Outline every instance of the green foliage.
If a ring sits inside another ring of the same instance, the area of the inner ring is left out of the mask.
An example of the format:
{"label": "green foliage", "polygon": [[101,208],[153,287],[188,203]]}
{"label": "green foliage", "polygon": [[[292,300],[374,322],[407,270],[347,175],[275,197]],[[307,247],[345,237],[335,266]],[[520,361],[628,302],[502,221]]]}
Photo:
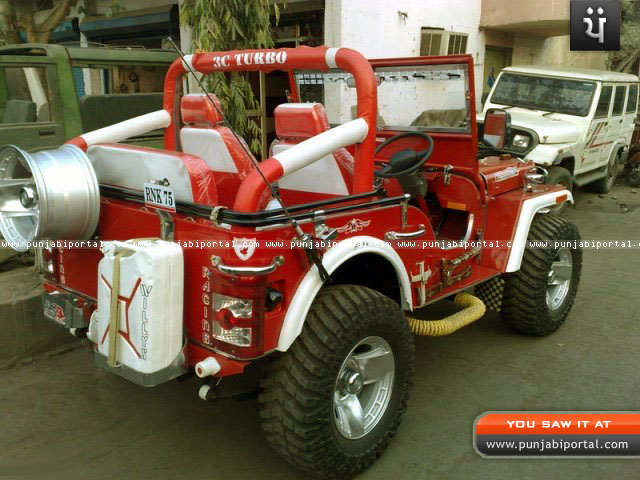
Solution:
{"label": "green foliage", "polygon": [[608,65],[610,69],[622,72],[639,73],[636,71],[631,71],[640,59],[640,0],[621,0],[621,47],[620,51],[614,51],[609,53],[608,58]]}
{"label": "green foliage", "polygon": [[[270,15],[272,11],[277,23],[279,19],[279,7],[270,0],[184,0],[180,16],[184,24],[192,28],[193,49],[205,51],[219,51],[255,48],[269,48],[274,46],[270,31]],[[251,150],[256,154],[260,152],[261,144],[261,129],[254,119],[247,116],[247,110],[258,108],[258,104],[246,75],[242,72],[208,74],[203,80],[206,88],[216,94],[222,105],[225,116],[234,130],[242,137],[249,140]]]}

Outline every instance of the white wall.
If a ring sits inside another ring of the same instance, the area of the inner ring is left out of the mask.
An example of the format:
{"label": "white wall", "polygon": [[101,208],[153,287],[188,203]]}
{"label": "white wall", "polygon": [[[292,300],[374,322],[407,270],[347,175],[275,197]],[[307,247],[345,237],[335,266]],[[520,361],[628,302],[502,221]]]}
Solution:
{"label": "white wall", "polygon": [[[434,27],[456,32],[468,34],[467,52],[474,57],[475,69],[477,106],[481,97],[484,54],[484,40],[479,29],[481,6],[481,0],[326,0],[325,13],[325,43],[330,46],[354,48],[369,58],[420,56],[420,36],[422,27]],[[406,19],[399,15],[399,11],[408,13]]]}

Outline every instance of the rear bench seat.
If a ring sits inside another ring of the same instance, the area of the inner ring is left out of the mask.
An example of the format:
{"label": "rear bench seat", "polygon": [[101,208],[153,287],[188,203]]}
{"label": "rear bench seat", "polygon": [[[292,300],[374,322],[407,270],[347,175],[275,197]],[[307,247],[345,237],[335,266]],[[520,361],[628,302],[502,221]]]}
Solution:
{"label": "rear bench seat", "polygon": [[144,183],[167,179],[174,192],[176,201],[190,202],[205,205],[214,206],[218,204],[216,185],[212,173],[204,160],[194,155],[163,150],[119,144],[100,144],[89,147],[87,154],[93,165],[99,184],[108,185],[142,191]]}

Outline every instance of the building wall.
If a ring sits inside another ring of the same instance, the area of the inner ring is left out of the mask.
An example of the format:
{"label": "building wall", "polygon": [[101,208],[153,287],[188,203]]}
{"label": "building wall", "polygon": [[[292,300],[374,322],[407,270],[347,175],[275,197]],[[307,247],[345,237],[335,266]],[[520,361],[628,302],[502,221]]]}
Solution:
{"label": "building wall", "polygon": [[[441,28],[448,31],[468,34],[467,52],[474,57],[475,75],[482,79],[483,69],[484,46],[479,29],[481,1],[474,0],[325,0],[325,43],[330,46],[354,48],[369,58],[420,56],[421,27]],[[348,119],[343,117],[350,116],[350,110],[343,108],[340,120]],[[482,86],[477,80],[476,87],[477,96],[482,90]],[[398,13],[403,12],[407,14],[406,19]],[[339,100],[327,98],[329,102]]]}

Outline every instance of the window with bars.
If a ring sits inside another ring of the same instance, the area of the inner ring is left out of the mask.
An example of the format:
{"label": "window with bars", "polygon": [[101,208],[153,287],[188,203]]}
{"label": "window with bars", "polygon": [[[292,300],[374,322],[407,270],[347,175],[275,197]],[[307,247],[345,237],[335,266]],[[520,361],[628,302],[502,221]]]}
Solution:
{"label": "window with bars", "polygon": [[420,56],[427,56],[442,55],[443,36],[445,35],[444,29],[428,27],[423,27],[421,31]]}
{"label": "window with bars", "polygon": [[443,28],[423,27],[421,30],[420,55],[423,56],[448,55],[465,54],[467,47],[468,35],[463,33],[446,32]]}
{"label": "window with bars", "polygon": [[466,53],[467,41],[468,37],[466,34],[456,33],[449,33],[448,47],[447,54],[452,55],[462,54]]}

